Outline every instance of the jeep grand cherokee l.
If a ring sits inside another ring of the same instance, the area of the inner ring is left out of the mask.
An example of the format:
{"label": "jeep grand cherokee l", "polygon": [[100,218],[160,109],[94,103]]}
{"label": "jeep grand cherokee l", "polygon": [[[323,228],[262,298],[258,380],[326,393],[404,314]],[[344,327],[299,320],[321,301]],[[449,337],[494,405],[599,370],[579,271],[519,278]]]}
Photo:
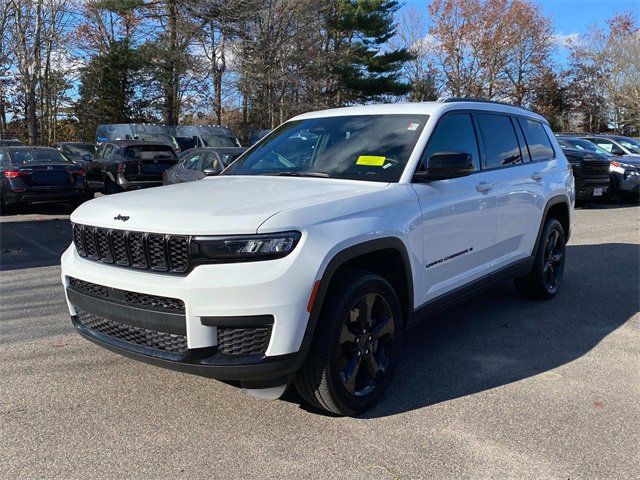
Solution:
{"label": "jeep grand cherokee l", "polygon": [[284,123],[218,175],[203,180],[94,199],[72,213],[74,242],[62,256],[62,279],[73,324],[81,335],[107,348],[151,364],[222,380],[263,398],[278,398],[291,383],[308,403],[336,414],[354,415],[372,406],[385,393],[394,372],[406,330],[442,307],[505,278],[514,278],[518,290],[530,297],[549,299],[557,293],[562,281],[574,199],[574,182],[571,169],[545,119],[527,110],[495,103],[454,101],[350,107],[303,114]]}

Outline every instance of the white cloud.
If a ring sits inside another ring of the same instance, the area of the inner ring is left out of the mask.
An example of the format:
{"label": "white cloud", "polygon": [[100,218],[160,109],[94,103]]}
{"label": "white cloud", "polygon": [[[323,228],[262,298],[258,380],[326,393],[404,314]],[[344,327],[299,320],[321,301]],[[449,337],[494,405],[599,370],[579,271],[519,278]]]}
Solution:
{"label": "white cloud", "polygon": [[571,33],[569,34],[554,34],[552,37],[552,43],[556,46],[560,48],[569,48],[573,45],[577,45],[580,40],[580,33]]}

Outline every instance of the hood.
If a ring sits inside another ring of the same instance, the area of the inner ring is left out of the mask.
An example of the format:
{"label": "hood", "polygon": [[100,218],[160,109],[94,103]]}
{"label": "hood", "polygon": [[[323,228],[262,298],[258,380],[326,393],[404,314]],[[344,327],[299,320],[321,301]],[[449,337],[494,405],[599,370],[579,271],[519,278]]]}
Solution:
{"label": "hood", "polygon": [[224,175],[197,181],[99,197],[84,204],[74,211],[70,218],[72,222],[102,227],[147,232],[204,235],[255,233],[260,225],[272,216],[288,209],[320,204],[340,198],[358,195],[385,188],[387,183],[314,178],[255,176],[228,176]]}
{"label": "hood", "polygon": [[625,155],[623,156],[616,157],[614,158],[610,158],[610,161],[618,161],[616,162],[631,164],[636,166],[640,166],[640,155]]}

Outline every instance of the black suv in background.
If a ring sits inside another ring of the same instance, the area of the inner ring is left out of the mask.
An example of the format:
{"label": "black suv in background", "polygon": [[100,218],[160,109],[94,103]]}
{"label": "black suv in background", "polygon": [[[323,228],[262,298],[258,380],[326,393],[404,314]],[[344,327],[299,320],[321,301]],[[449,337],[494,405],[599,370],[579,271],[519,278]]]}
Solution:
{"label": "black suv in background", "polygon": [[640,153],[640,141],[626,137],[614,135],[594,134],[584,134],[575,137],[565,134],[557,136],[559,140],[563,140],[578,149],[583,149],[598,153],[606,156],[610,162],[610,194],[624,197],[637,198],[640,193]]}
{"label": "black suv in background", "polygon": [[558,142],[564,153],[571,165],[575,180],[576,202],[584,202],[590,200],[602,199],[608,192],[610,185],[610,161],[608,156],[604,153],[598,152],[596,145],[592,144],[588,141],[579,138],[558,136]]}
{"label": "black suv in background", "polygon": [[91,189],[109,194],[118,192],[162,185],[163,172],[177,163],[176,155],[170,146],[162,143],[134,140],[119,140],[103,143],[100,147],[97,157],[87,166],[87,181]]}

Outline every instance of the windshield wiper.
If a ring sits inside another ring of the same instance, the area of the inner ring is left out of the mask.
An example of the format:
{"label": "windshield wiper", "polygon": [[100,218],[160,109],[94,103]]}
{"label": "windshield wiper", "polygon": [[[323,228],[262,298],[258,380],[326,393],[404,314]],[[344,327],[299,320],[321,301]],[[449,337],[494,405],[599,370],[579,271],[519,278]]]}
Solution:
{"label": "windshield wiper", "polygon": [[280,176],[303,177],[327,178],[331,178],[329,174],[321,172],[300,172],[285,171],[281,172],[278,172],[267,175]]}

